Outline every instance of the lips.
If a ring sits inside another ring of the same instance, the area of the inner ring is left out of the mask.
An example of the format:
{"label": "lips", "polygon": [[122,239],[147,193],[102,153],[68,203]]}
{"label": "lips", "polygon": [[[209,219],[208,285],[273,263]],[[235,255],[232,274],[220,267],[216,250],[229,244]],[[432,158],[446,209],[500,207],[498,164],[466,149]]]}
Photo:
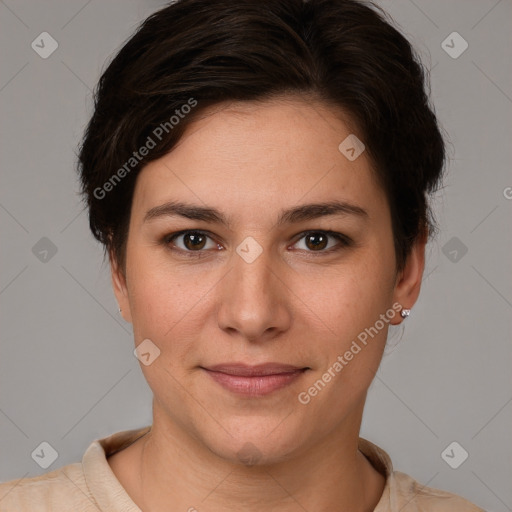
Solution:
{"label": "lips", "polygon": [[300,377],[309,368],[277,363],[269,363],[253,366],[237,363],[229,363],[202,368],[213,380],[229,391],[236,394],[251,397],[263,396],[283,388],[289,385]]}
{"label": "lips", "polygon": [[222,364],[209,367],[205,369],[230,375],[251,377],[254,376],[264,376],[295,372],[304,369],[304,368],[291,365],[287,365],[276,363],[268,363],[252,366],[242,364]]}

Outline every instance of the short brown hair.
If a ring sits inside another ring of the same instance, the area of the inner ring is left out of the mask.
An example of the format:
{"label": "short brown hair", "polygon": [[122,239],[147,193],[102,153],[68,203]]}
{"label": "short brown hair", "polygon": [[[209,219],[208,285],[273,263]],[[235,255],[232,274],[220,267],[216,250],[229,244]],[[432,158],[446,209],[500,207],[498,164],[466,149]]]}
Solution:
{"label": "short brown hair", "polygon": [[[90,228],[95,236],[124,268],[126,241],[136,177],[144,165],[166,154],[178,141],[191,121],[208,106],[227,100],[252,101],[289,93],[311,93],[327,104],[340,107],[357,126],[373,164],[374,171],[387,196],[391,212],[397,268],[401,269],[414,241],[435,227],[427,197],[440,183],[445,159],[445,146],[433,108],[429,104],[425,69],[408,41],[392,24],[391,20],[375,3],[352,0],[178,0],[147,18],[114,58],[102,75],[95,92],[95,108],[79,150],[79,167],[82,189],[89,211]],[[162,126],[167,127],[155,148],[132,161],[133,155]],[[197,104],[175,124],[169,121],[192,99]]]}

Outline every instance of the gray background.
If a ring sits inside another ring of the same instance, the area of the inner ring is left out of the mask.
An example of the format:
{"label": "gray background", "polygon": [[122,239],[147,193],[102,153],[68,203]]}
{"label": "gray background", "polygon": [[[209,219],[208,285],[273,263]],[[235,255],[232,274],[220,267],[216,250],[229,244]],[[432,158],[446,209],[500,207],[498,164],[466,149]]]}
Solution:
{"label": "gray background", "polygon": [[[1,127],[0,258],[1,355],[0,360],[0,481],[44,473],[30,455],[43,440],[49,442],[60,455],[48,470],[78,460],[92,440],[117,431],[143,426],[151,423],[151,395],[134,356],[131,329],[119,316],[100,248],[88,231],[87,217],[79,200],[74,154],[92,106],[90,93],[106,61],[144,18],[165,3],[160,1],[7,0],[0,2],[0,41],[1,63],[0,92]],[[432,93],[438,116],[452,143],[446,185],[435,201],[441,232],[428,249],[428,264],[422,295],[405,327],[392,331],[386,355],[369,394],[361,433],[390,452],[395,467],[425,484],[455,492],[494,512],[512,510],[512,432],[511,333],[512,284],[510,271],[512,190],[511,162],[512,90],[511,78],[512,2],[492,0],[388,0],[379,2],[392,15],[431,69]],[[43,31],[48,31],[60,46],[48,59],[42,59],[30,46]],[[454,440],[470,454],[458,469],[450,468],[440,454]],[[455,30],[470,44],[459,58],[449,56],[440,44]],[[58,252],[41,252],[49,247],[43,236],[51,240]]]}

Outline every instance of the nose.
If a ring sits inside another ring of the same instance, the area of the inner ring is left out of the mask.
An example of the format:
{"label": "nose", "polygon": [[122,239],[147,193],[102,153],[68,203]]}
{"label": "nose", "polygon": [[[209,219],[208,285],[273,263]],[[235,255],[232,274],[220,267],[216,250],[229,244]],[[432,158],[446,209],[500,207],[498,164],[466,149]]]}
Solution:
{"label": "nose", "polygon": [[285,282],[283,262],[273,261],[269,250],[264,250],[254,261],[246,260],[237,253],[233,253],[233,265],[230,271],[220,283],[221,288],[217,316],[217,321],[220,328],[229,334],[251,342],[263,342],[274,338],[279,334],[289,329],[292,317],[289,303],[291,291]]}

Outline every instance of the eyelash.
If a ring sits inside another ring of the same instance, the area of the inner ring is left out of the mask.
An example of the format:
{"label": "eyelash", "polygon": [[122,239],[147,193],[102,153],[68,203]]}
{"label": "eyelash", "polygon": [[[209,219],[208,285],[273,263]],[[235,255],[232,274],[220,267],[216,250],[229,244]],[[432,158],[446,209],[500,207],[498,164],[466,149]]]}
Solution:
{"label": "eyelash", "polygon": [[[301,240],[309,234],[320,234],[329,236],[337,240],[338,244],[326,250],[314,251],[305,251],[314,256],[319,256],[332,253],[351,246],[354,242],[349,237],[340,233],[328,230],[309,230],[301,233],[293,245],[297,244]],[[199,230],[183,230],[178,232],[172,233],[165,236],[162,241],[170,250],[184,254],[188,257],[196,257],[194,258],[206,257],[205,252],[209,250],[202,249],[195,251],[187,250],[169,246],[178,237],[188,234],[199,234],[209,238],[216,243],[207,231]]]}

